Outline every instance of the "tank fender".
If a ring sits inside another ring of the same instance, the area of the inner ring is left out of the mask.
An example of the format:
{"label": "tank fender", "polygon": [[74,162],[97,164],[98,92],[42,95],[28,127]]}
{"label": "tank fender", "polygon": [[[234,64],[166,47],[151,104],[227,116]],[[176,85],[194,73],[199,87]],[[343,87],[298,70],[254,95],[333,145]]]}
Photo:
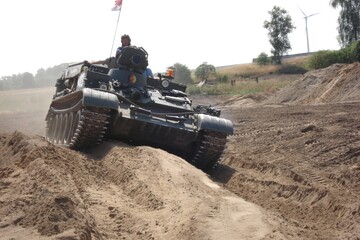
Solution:
{"label": "tank fender", "polygon": [[197,124],[198,130],[204,130],[202,129],[225,133],[229,135],[233,135],[233,124],[230,120],[213,116],[208,115],[204,114],[198,114],[197,117]]}
{"label": "tank fender", "polygon": [[89,88],[85,88],[82,92],[83,92],[83,104],[84,106],[95,107],[118,110],[119,104],[118,97],[114,94],[113,94],[106,92],[95,90]]}

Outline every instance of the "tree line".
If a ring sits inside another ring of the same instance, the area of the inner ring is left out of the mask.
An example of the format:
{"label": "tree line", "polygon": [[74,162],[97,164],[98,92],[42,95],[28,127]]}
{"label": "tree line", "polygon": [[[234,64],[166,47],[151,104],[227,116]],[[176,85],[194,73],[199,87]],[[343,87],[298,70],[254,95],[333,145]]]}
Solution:
{"label": "tree line", "polygon": [[34,75],[31,73],[27,72],[16,74],[9,76],[2,76],[0,79],[0,90],[20,89],[55,86],[56,81],[61,75],[64,70],[68,65],[68,63],[63,63],[46,69],[42,68],[38,69],[36,74]]}

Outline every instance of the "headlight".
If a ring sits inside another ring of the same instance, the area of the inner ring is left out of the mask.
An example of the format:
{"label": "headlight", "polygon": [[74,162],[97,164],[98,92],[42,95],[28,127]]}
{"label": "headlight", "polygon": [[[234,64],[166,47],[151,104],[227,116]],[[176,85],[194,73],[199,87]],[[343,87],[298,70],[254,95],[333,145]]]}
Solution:
{"label": "headlight", "polygon": [[161,85],[165,88],[169,87],[170,84],[168,80],[163,80],[161,83]]}
{"label": "headlight", "polygon": [[108,90],[108,86],[106,84],[102,83],[100,85],[100,89],[103,90]]}

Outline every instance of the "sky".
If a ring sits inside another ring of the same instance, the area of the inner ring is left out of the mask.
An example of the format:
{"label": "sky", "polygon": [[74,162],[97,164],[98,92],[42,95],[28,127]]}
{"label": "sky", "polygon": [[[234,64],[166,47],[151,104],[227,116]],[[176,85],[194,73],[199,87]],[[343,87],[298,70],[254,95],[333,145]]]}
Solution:
{"label": "sky", "polygon": [[339,9],[333,9],[329,4],[330,0],[220,0],[123,0],[122,12],[111,11],[115,0],[16,0],[16,1],[0,1],[0,77],[27,72],[34,74],[41,68],[45,69],[63,63],[101,60],[113,55],[120,44],[121,35],[130,34],[133,45],[142,47],[149,53],[149,66],[155,73],[164,71],[175,63],[186,65],[191,70],[205,62],[217,67],[236,64],[249,63],[263,51],[270,56],[271,46],[267,35],[268,31],[263,26],[264,21],[270,20],[270,12],[274,6],[281,7],[289,13],[296,28],[288,35],[292,49],[287,54],[307,53],[307,46],[304,15],[301,10],[307,15],[317,14],[308,18],[309,51],[328,50],[336,50],[340,48],[337,38],[337,32]]}

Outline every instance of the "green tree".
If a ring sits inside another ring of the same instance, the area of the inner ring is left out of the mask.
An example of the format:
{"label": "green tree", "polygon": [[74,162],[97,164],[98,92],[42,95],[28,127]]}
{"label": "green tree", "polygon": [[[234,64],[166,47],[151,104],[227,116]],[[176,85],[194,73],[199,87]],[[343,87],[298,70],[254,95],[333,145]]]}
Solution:
{"label": "green tree", "polygon": [[26,72],[18,75],[19,79],[19,80],[21,83],[20,89],[21,88],[31,88],[35,87],[35,82],[33,74],[29,73],[30,72]]}
{"label": "green tree", "polygon": [[343,47],[348,47],[351,43],[360,39],[360,0],[331,0],[330,5],[334,8],[340,7],[341,8],[338,19],[338,31],[339,35],[338,38],[339,44]]}
{"label": "green tree", "polygon": [[175,63],[173,66],[173,69],[175,69],[175,73],[174,82],[185,84],[189,84],[193,83],[193,79],[191,77],[191,72],[187,66],[179,63]]}
{"label": "green tree", "polygon": [[201,81],[201,84],[205,84],[208,80],[209,76],[216,73],[216,70],[214,66],[210,64],[207,64],[207,62],[204,62],[196,68],[195,73],[195,77]]}
{"label": "green tree", "polygon": [[269,31],[268,34],[270,43],[272,46],[271,52],[273,55],[274,62],[281,65],[281,57],[291,49],[291,45],[287,35],[292,32],[295,27],[292,22],[292,20],[290,16],[286,10],[276,6],[274,6],[272,10],[268,12],[270,15],[270,21],[264,21],[264,27]]}
{"label": "green tree", "polygon": [[266,65],[270,63],[271,61],[268,55],[264,52],[261,52],[263,53],[260,53],[258,57],[256,59],[256,63],[259,65]]}
{"label": "green tree", "polygon": [[12,75],[14,76],[3,76],[0,78],[1,86],[2,84],[1,90],[7,90],[12,89],[14,88],[13,83],[14,83],[13,78],[13,77],[17,75]]}
{"label": "green tree", "polygon": [[11,85],[12,89],[21,89],[23,86],[23,79],[21,78],[21,74],[16,74],[18,75],[13,74],[10,78],[9,80],[11,81]]}
{"label": "green tree", "polygon": [[41,87],[48,86],[47,81],[48,83],[48,77],[45,70],[43,68],[39,68],[41,69],[38,69],[36,74],[35,76],[35,80],[38,87]]}

